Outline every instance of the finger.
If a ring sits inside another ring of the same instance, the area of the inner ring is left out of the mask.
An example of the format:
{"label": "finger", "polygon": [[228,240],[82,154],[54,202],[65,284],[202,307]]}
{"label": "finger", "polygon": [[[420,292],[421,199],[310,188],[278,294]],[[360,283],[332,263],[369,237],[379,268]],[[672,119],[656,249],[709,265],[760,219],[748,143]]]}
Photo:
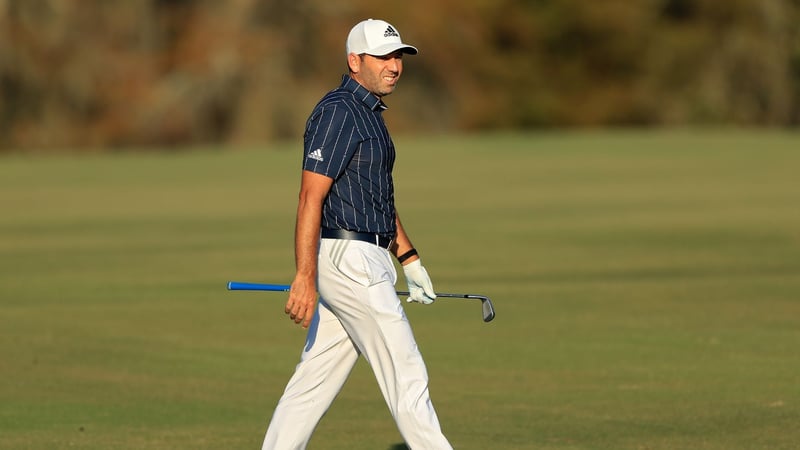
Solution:
{"label": "finger", "polygon": [[425,296],[431,299],[435,299],[436,295],[431,282],[430,280],[425,280],[427,281],[423,283],[422,288],[423,291]]}
{"label": "finger", "polygon": [[299,324],[309,315],[308,306],[307,304],[298,304],[296,309],[293,313],[291,317],[297,325]]}
{"label": "finger", "polygon": [[302,327],[306,329],[309,327],[311,322],[313,318],[313,314],[309,314],[305,319],[302,324]]}
{"label": "finger", "polygon": [[299,317],[301,310],[301,309],[299,305],[295,305],[292,309],[290,314],[290,318],[297,323],[299,323],[298,315]]}
{"label": "finger", "polygon": [[295,316],[297,312],[297,304],[292,301],[288,301],[284,311],[286,315],[288,315],[291,320],[294,320]]}
{"label": "finger", "polygon": [[287,315],[291,313],[294,308],[296,303],[295,300],[296,296],[294,295],[290,292],[289,296],[288,296],[284,311]]}

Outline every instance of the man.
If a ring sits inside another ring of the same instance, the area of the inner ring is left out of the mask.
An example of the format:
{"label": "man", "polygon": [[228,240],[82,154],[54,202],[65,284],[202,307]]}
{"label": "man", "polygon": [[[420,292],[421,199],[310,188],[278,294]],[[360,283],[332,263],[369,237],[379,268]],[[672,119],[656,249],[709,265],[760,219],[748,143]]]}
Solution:
{"label": "man", "polygon": [[342,387],[359,356],[363,354],[373,370],[381,391],[402,436],[411,449],[452,449],[442,432],[429,395],[427,370],[394,287],[397,275],[390,254],[402,264],[410,293],[409,301],[431,304],[436,297],[430,279],[401,223],[394,204],[392,170],[395,158],[395,149],[381,114],[386,107],[381,98],[393,92],[402,73],[404,54],[417,54],[417,48],[403,43],[397,30],[386,21],[370,19],[359,23],[349,33],[346,43],[346,53],[349,72],[339,87],[325,95],[310,115],[305,130],[303,167],[295,233],[296,271],[285,309],[291,319],[309,330],[301,359],[275,410],[264,440],[263,450],[305,449],[316,426]]}

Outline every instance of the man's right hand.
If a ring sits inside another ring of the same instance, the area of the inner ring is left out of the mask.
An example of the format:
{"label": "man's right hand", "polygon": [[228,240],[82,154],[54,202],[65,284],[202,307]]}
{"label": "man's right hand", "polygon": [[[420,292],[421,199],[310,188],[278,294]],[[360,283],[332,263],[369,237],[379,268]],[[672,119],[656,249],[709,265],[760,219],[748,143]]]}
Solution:
{"label": "man's right hand", "polygon": [[302,324],[302,328],[308,328],[314,315],[316,306],[317,298],[316,286],[314,279],[307,279],[303,277],[296,277],[291,286],[288,299],[285,308],[285,313],[297,324]]}

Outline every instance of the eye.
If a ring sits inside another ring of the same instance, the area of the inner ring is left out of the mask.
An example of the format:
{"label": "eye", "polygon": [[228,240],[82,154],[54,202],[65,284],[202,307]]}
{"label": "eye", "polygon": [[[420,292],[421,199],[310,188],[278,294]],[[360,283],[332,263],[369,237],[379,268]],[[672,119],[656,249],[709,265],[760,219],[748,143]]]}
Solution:
{"label": "eye", "polygon": [[398,52],[391,53],[387,55],[383,55],[378,57],[380,59],[384,61],[387,61],[393,59],[402,59],[403,53],[400,51],[396,51]]}

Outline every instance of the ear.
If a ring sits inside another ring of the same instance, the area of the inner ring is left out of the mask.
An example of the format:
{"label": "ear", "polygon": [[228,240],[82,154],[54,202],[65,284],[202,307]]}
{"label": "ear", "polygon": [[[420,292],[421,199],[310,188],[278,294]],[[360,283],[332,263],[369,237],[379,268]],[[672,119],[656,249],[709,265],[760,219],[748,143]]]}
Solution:
{"label": "ear", "polygon": [[358,54],[353,53],[349,53],[347,59],[349,68],[352,73],[357,73],[360,71],[360,67],[361,59]]}

